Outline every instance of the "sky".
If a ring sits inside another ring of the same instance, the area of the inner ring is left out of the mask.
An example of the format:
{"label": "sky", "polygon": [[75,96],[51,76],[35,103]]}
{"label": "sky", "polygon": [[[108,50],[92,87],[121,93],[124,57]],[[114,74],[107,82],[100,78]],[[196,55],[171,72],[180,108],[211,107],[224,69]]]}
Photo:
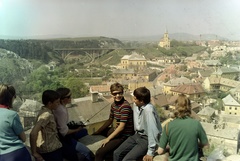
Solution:
{"label": "sky", "polygon": [[233,40],[240,40],[240,0],[0,0],[0,36],[14,36],[18,37],[41,36],[51,36],[55,35],[71,37],[99,36],[114,37],[129,37],[133,36],[138,37],[162,35],[167,30],[169,34],[174,33],[187,33],[196,35],[207,34],[212,34]]}

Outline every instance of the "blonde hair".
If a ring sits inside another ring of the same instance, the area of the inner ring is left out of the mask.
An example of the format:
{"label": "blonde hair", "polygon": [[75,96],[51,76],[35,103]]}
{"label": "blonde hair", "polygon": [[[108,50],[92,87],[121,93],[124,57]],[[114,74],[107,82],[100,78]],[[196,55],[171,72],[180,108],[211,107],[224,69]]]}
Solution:
{"label": "blonde hair", "polygon": [[191,114],[191,102],[187,96],[183,94],[180,94],[178,97],[177,101],[176,99],[176,108],[174,113],[175,117],[179,118],[183,118],[187,116],[190,116]]}

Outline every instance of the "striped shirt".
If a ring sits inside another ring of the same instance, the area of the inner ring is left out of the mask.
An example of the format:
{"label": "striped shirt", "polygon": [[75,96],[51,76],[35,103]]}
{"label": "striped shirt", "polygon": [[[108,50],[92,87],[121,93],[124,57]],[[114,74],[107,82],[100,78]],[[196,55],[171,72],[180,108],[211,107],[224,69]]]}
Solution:
{"label": "striped shirt", "polygon": [[117,126],[118,126],[120,122],[124,122],[125,124],[124,130],[121,133],[121,135],[125,136],[129,136],[134,134],[133,117],[133,112],[131,107],[128,101],[127,101],[123,98],[121,101],[112,103],[111,108],[110,114],[110,118],[114,118],[116,122]]}

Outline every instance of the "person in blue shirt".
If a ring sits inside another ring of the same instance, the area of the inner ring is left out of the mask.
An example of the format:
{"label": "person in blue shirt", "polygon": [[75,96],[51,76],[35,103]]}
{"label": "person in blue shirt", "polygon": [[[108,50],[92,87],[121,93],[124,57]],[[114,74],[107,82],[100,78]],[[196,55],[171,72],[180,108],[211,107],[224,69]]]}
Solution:
{"label": "person in blue shirt", "polygon": [[116,161],[130,161],[139,159],[140,157],[144,157],[144,161],[152,161],[154,156],[157,149],[158,142],[161,134],[162,128],[161,124],[160,119],[154,106],[150,103],[151,97],[150,91],[145,87],[140,87],[136,89],[135,89],[133,93],[133,99],[134,103],[132,109],[133,107],[134,124],[135,134],[131,136],[120,145],[114,152],[114,156],[113,160]]}
{"label": "person in blue shirt", "polygon": [[26,140],[26,136],[24,132],[23,127],[20,121],[20,119],[16,111],[11,110],[13,101],[16,97],[16,93],[14,87],[12,86],[4,85],[0,85],[0,138],[0,161],[17,161],[21,160],[26,161],[32,161],[31,156],[29,152],[25,146],[24,143]]}

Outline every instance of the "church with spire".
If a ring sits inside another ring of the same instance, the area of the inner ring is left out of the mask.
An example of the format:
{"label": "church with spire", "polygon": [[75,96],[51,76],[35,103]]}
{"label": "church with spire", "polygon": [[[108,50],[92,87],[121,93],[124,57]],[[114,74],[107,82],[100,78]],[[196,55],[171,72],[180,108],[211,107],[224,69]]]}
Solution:
{"label": "church with spire", "polygon": [[170,49],[170,40],[168,35],[168,31],[166,29],[166,32],[165,32],[163,37],[160,41],[158,45],[158,46],[162,47],[166,49]]}

